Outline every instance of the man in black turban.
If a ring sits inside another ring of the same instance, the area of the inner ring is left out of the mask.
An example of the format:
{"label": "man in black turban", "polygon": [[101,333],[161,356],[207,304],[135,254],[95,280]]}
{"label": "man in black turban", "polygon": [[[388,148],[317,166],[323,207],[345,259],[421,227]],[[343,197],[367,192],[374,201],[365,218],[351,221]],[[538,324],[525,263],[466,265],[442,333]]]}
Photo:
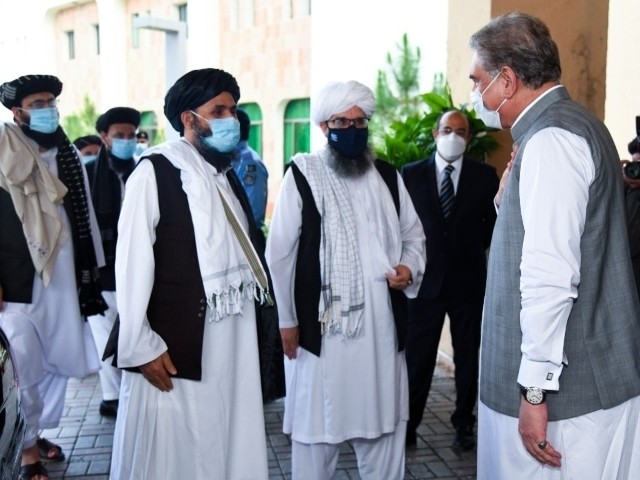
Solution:
{"label": "man in black turban", "polygon": [[[279,338],[277,315],[271,296],[271,284],[263,255],[264,243],[241,184],[229,163],[240,134],[235,108],[241,92],[233,76],[217,68],[188,72],[166,93],[165,114],[182,138],[148,148],[129,178],[120,215],[115,268],[120,325],[116,350],[118,367],[127,369],[122,376],[123,402],[119,405],[111,467],[111,478],[239,478],[266,479],[268,475],[262,403],[284,395],[283,355]],[[246,452],[252,452],[252,462],[246,462]],[[146,462],[134,461],[144,456]]]}
{"label": "man in black turban", "polygon": [[184,132],[184,127],[181,117],[182,113],[196,108],[224,92],[228,92],[236,104],[240,97],[240,90],[235,78],[230,74],[222,70],[211,68],[207,69],[194,70],[184,75],[171,87],[165,97],[164,113],[171,124],[182,136]]}
{"label": "man in black turban", "polygon": [[[135,134],[140,121],[140,111],[129,107],[114,107],[99,116],[95,125],[103,145],[96,159],[87,163],[86,167],[89,178],[92,200],[100,229],[106,264],[100,271],[103,288],[103,296],[109,308],[103,315],[88,316],[88,320],[98,352],[103,352],[117,316],[115,285],[115,251],[117,239],[117,224],[125,188],[125,183],[135,166],[134,154],[136,145]],[[103,361],[99,374],[103,398],[99,407],[100,414],[104,416],[115,417],[117,413],[121,379],[121,372],[111,364],[111,359]]]}
{"label": "man in black turban", "polygon": [[104,261],[98,228],[92,206],[87,194],[88,186],[85,173],[76,151],[60,126],[56,100],[62,89],[62,83],[52,75],[26,75],[0,85],[0,102],[12,111],[15,123],[0,123],[0,309],[0,326],[7,335],[14,353],[19,377],[23,411],[26,421],[20,476],[26,478],[47,474],[41,461],[62,461],[65,457],[60,447],[37,436],[40,429],[57,427],[62,411],[68,377],[83,377],[98,370],[99,365],[95,347],[88,339],[87,325],[83,317],[105,311],[97,266]]}

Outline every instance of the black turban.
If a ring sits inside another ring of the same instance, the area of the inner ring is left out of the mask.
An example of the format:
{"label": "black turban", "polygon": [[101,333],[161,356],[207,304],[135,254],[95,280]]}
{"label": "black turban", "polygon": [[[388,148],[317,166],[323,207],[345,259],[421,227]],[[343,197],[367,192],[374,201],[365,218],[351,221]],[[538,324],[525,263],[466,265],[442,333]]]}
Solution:
{"label": "black turban", "polygon": [[251,121],[248,115],[245,111],[241,109],[237,109],[236,113],[240,126],[240,140],[248,140],[250,131]]}
{"label": "black turban", "polygon": [[0,86],[0,102],[9,109],[15,106],[19,107],[23,98],[29,95],[42,92],[47,92],[52,94],[57,98],[62,90],[62,84],[57,77],[50,75],[24,75],[12,81],[4,83]]}
{"label": "black turban", "polygon": [[110,109],[98,118],[96,124],[96,130],[99,132],[107,132],[110,126],[117,123],[129,124],[133,125],[137,128],[140,122],[140,112],[132,108],[126,107],[116,107]]}
{"label": "black turban", "polygon": [[149,138],[148,133],[145,131],[139,131],[136,135],[136,139],[143,139],[148,140]]}
{"label": "black turban", "polygon": [[207,69],[193,70],[183,76],[170,88],[165,97],[164,113],[174,129],[183,134],[184,130],[180,117],[181,113],[185,111],[195,109],[224,92],[229,92],[237,103],[241,95],[237,80],[230,74],[220,69],[208,68]]}
{"label": "black turban", "polygon": [[102,146],[102,142],[99,136],[95,135],[89,135],[83,136],[78,138],[73,141],[73,143],[80,151],[84,148],[89,145],[95,145]]}

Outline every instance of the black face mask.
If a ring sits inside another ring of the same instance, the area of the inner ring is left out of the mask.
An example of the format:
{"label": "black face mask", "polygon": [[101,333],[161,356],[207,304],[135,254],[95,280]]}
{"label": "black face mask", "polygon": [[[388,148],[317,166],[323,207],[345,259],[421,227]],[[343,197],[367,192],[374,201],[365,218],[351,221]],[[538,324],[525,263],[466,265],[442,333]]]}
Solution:
{"label": "black face mask", "polygon": [[353,158],[362,155],[368,144],[368,128],[359,129],[352,125],[345,129],[333,129],[329,128],[328,142],[330,146],[346,157]]}

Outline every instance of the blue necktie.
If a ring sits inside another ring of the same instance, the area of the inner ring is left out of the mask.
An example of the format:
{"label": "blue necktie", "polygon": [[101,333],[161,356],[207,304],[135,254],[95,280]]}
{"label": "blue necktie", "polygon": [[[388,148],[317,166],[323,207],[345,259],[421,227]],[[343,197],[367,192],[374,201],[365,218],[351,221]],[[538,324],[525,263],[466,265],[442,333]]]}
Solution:
{"label": "blue necktie", "polygon": [[450,214],[452,210],[455,197],[453,183],[451,179],[451,174],[454,169],[453,165],[450,164],[445,167],[444,174],[442,179],[440,191],[440,197],[439,197],[444,217],[447,218]]}

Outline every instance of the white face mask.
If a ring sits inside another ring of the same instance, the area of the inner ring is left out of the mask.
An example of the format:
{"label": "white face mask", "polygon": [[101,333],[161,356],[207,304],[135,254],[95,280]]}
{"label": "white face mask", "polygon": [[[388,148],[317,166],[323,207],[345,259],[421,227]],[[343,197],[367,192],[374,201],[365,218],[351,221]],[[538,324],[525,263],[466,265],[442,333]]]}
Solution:
{"label": "white face mask", "polygon": [[505,98],[498,108],[494,111],[488,109],[483,102],[483,96],[486,92],[497,79],[501,73],[499,72],[482,92],[473,91],[470,93],[471,103],[478,117],[484,122],[487,127],[501,129],[503,128],[501,122],[500,117],[498,112],[507,99]]}
{"label": "white face mask", "polygon": [[439,134],[436,139],[436,146],[438,154],[446,161],[450,163],[461,157],[465,152],[467,144],[465,139],[453,132],[446,134]]}

